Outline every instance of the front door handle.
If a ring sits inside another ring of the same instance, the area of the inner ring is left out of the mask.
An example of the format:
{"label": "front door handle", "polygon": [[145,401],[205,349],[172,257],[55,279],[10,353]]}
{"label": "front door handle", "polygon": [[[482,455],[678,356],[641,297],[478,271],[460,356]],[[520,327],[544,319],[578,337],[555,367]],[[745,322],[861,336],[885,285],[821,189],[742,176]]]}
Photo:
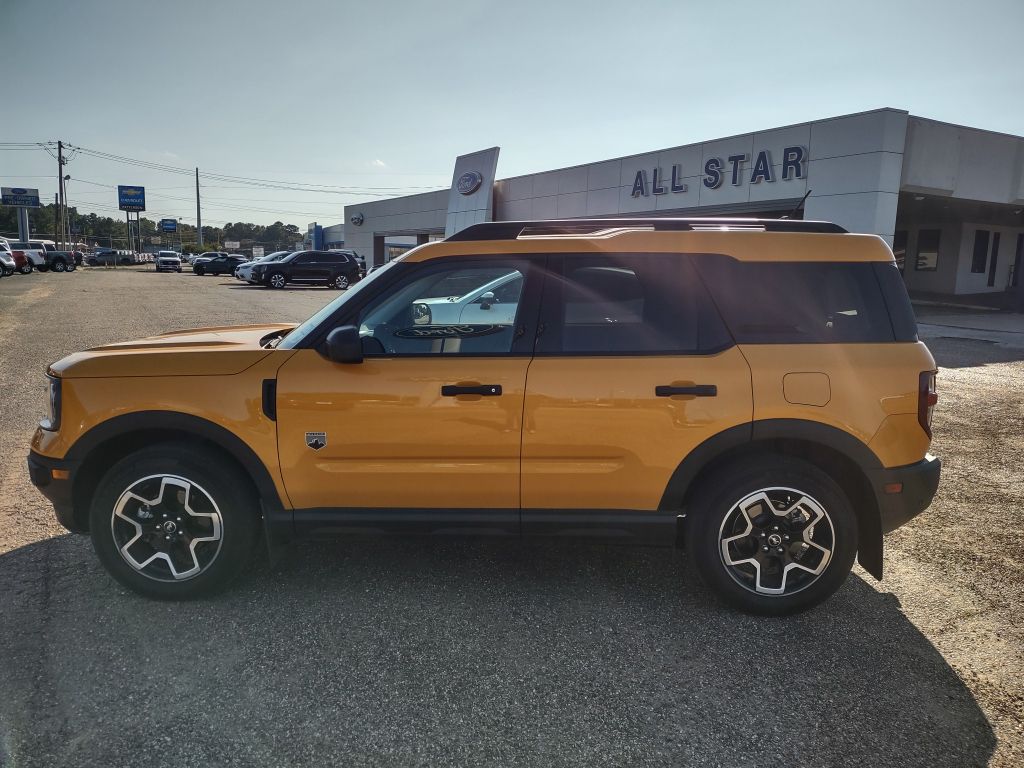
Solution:
{"label": "front door handle", "polygon": [[502,394],[502,385],[442,385],[441,390],[442,396],[451,397],[462,395],[499,396]]}
{"label": "front door handle", "polygon": [[701,397],[713,397],[717,396],[717,385],[699,384],[701,385],[682,386],[660,385],[656,386],[655,391],[656,396],[661,397],[669,397],[677,395],[687,395]]}

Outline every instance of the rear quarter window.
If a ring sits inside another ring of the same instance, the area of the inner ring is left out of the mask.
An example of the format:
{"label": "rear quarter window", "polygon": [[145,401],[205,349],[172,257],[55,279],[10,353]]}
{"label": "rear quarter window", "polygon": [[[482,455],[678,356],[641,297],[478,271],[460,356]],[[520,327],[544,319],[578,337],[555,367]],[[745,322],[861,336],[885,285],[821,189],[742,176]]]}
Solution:
{"label": "rear quarter window", "polygon": [[743,262],[723,255],[702,255],[697,258],[698,270],[738,344],[863,343],[893,342],[897,340],[874,264],[865,262]]}

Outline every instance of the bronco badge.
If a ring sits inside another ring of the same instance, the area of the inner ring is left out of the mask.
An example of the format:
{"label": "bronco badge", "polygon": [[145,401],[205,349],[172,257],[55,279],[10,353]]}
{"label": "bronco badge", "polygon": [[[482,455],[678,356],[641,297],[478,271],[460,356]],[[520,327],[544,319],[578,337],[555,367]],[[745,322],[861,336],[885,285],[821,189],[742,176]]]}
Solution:
{"label": "bronco badge", "polygon": [[325,432],[305,432],[305,441],[307,446],[313,450],[318,451],[326,446],[327,437]]}

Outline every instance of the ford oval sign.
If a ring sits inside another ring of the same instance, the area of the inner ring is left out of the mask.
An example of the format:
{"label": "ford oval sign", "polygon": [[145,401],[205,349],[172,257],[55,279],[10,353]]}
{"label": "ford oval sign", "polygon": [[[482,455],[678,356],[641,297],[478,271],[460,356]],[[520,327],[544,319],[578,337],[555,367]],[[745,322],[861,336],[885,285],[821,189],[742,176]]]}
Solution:
{"label": "ford oval sign", "polygon": [[480,188],[483,181],[483,175],[476,171],[470,171],[461,175],[456,182],[456,188],[459,193],[463,195],[470,195]]}
{"label": "ford oval sign", "polygon": [[24,188],[11,188],[11,193],[15,195],[24,195],[28,194],[28,190]]}

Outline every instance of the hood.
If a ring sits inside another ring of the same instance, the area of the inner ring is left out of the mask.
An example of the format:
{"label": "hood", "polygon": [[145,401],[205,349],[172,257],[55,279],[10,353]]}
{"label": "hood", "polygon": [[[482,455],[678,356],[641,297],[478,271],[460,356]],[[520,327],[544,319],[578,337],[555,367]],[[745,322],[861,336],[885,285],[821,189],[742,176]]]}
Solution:
{"label": "hood", "polygon": [[186,376],[220,376],[240,373],[274,351],[260,346],[260,339],[274,331],[291,330],[295,324],[263,324],[246,326],[213,327],[167,333],[133,341],[110,344],[73,354],[53,364],[50,369],[55,375],[68,378]]}

